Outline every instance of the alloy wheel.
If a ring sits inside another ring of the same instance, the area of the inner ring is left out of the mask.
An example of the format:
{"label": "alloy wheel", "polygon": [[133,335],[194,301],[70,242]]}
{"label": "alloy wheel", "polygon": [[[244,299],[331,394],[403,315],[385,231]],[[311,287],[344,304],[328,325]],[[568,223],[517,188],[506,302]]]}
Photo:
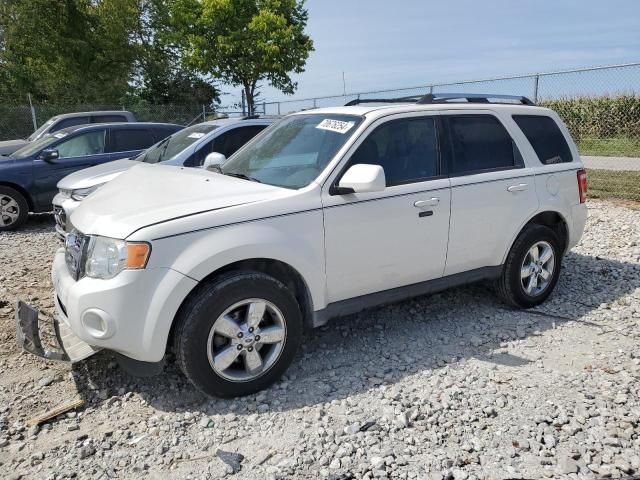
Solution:
{"label": "alloy wheel", "polygon": [[207,353],[210,366],[220,376],[230,381],[239,382],[247,382],[255,379],[265,373],[275,364],[283,350],[286,338],[286,325],[283,314],[273,303],[263,299],[252,298],[240,301],[226,309],[215,321],[208,336]]}
{"label": "alloy wheel", "polygon": [[544,292],[548,287],[553,277],[553,273],[555,268],[555,256],[553,248],[547,241],[538,241],[528,251],[523,261],[521,268],[521,281],[524,291],[531,296],[537,296]]}
{"label": "alloy wheel", "polygon": [[7,227],[11,225],[16,222],[20,214],[20,209],[19,205],[15,199],[3,193],[0,197],[0,226]]}

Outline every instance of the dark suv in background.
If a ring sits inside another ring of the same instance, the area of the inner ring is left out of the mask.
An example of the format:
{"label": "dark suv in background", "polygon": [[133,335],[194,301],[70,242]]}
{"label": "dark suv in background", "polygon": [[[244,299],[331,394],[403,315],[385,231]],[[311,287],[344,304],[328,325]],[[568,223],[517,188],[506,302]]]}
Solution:
{"label": "dark suv in background", "polygon": [[53,133],[68,127],[86,124],[103,123],[128,122],[136,122],[135,116],[130,111],[95,111],[93,112],[79,112],[63,114],[52,117],[43,124],[26,139],[18,139],[14,140],[0,141],[0,155],[8,155],[23,147],[29,143],[39,139],[48,134]]}
{"label": "dark suv in background", "polygon": [[66,128],[30,143],[8,156],[0,156],[0,231],[14,229],[26,221],[28,212],[52,211],[52,200],[57,191],[56,184],[64,177],[78,170],[114,160],[136,156],[143,150],[184,127],[172,124],[135,122],[126,123],[84,125]]}

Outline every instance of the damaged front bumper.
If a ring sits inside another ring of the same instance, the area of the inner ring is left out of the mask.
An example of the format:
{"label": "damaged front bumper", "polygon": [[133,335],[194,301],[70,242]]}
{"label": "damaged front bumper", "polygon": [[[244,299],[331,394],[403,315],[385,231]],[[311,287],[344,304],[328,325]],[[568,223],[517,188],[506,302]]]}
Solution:
{"label": "damaged front bumper", "polygon": [[18,344],[26,351],[42,358],[50,360],[75,363],[95,354],[99,349],[88,344],[76,336],[65,323],[60,321],[56,318],[49,318],[41,320],[39,310],[19,300],[16,309],[16,327]]}

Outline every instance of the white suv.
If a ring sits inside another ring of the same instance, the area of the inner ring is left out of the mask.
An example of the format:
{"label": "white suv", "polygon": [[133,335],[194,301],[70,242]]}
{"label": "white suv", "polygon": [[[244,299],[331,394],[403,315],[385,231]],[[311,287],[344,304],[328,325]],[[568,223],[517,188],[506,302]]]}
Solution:
{"label": "white suv", "polygon": [[103,348],[117,352],[125,367],[153,370],[171,349],[186,376],[204,393],[225,397],[247,394],[262,389],[278,379],[292,361],[306,327],[318,327],[331,319],[367,308],[478,280],[494,280],[501,299],[513,306],[527,308],[541,303],[550,295],[558,279],[562,256],[580,240],[586,220],[586,178],[575,144],[555,112],[534,106],[524,97],[465,95],[429,95],[382,105],[361,105],[313,110],[290,115],[258,135],[224,164],[221,173],[167,166],[137,165],[87,198],[71,216],[75,230],[55,256],[52,274],[57,308],[56,334],[61,350],[42,344],[38,311],[19,301],[17,317],[19,340],[28,351],[49,358],[78,361]]}

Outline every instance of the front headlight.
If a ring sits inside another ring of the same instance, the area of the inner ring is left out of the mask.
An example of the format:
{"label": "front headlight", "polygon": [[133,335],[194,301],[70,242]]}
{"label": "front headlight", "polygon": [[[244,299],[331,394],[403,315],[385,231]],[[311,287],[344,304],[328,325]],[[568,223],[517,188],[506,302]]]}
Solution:
{"label": "front headlight", "polygon": [[71,198],[77,201],[81,201],[100,187],[104,185],[104,183],[99,184],[89,187],[80,189],[76,189],[71,191]]}
{"label": "front headlight", "polygon": [[95,236],[91,236],[89,242],[85,267],[85,273],[88,277],[104,279],[109,279],[114,277],[123,270],[128,269],[144,269],[148,260],[151,248],[148,243],[140,242],[128,242],[121,240],[104,237]]}

